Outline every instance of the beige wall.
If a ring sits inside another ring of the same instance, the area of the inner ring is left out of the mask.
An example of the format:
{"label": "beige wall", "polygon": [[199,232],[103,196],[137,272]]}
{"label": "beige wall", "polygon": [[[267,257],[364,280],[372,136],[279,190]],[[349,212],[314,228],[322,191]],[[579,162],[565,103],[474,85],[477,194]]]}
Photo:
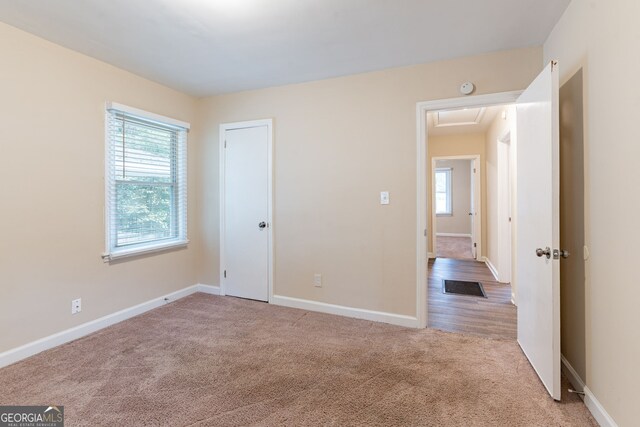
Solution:
{"label": "beige wall", "polygon": [[[482,257],[486,252],[486,194],[485,147],[485,135],[482,133],[471,133],[467,134],[432,136],[428,138],[428,150],[427,175],[431,177],[431,166],[433,157],[457,156],[468,155],[480,155],[481,173],[480,177],[482,197],[481,196],[482,236],[481,246]],[[427,222],[428,231],[432,229],[432,210],[430,205],[429,207]],[[427,191],[428,193],[427,200],[432,201],[432,189],[429,183]],[[428,252],[433,253],[433,241],[429,238],[428,247]],[[431,184],[431,179],[427,180]]]}
{"label": "beige wall", "polygon": [[[218,186],[218,128],[220,123],[272,117],[274,121],[275,181],[274,231],[275,259],[275,294],[280,295],[411,316],[416,315],[416,102],[457,97],[460,82],[470,80],[476,83],[479,94],[524,89],[541,69],[540,51],[534,48],[499,53],[314,82],[213,97],[201,101],[201,121],[205,123],[205,147],[201,158],[204,242],[202,253],[200,283],[219,284],[219,272],[217,247],[219,221]],[[378,201],[381,190],[390,191],[391,205],[381,206]],[[323,273],[323,285],[320,289],[313,286],[313,273]],[[483,155],[484,143],[481,139],[478,150]]]}
{"label": "beige wall", "polygon": [[[415,315],[416,181],[416,135],[415,108],[418,101],[456,97],[459,81],[474,80],[482,93],[523,89],[541,69],[539,49],[524,49],[450,61],[215,97],[202,100],[201,120],[207,122],[201,168],[204,232],[200,282],[214,284],[219,283],[219,268],[217,256],[218,224],[218,127],[220,123],[270,117],[274,117],[275,183],[274,229],[275,243],[275,294],[405,315]],[[391,204],[383,207],[378,202],[380,190],[390,191]],[[313,287],[313,273],[323,273],[323,288]]]}
{"label": "beige wall", "polygon": [[585,319],[585,260],[581,255],[584,244],[584,174],[583,87],[582,70],[578,72],[560,88],[560,246],[573,255],[563,261],[561,267],[561,347],[563,355],[583,380],[588,381],[586,368]]}
{"label": "beige wall", "polygon": [[640,57],[638,53],[640,2],[629,0],[573,0],[544,46],[544,60],[558,59],[561,72],[561,83],[567,82],[579,69],[583,69],[584,89],[585,193],[585,242],[591,254],[586,263],[586,379],[588,387],[619,426],[636,426],[640,416],[637,387],[640,382],[640,371],[637,367],[640,356],[640,335],[638,305],[640,298],[637,263],[640,258],[640,233],[636,226],[640,203],[638,194],[640,146],[638,142],[637,114],[640,97],[633,83],[640,74]]}
{"label": "beige wall", "polygon": [[452,215],[439,215],[436,219],[436,227],[437,233],[442,233],[465,234],[470,235],[472,230],[470,213],[471,211],[471,175],[470,170],[471,164],[471,160],[440,160],[436,161],[436,168],[451,168]]}
{"label": "beige wall", "polygon": [[[190,145],[189,160],[189,235],[194,242],[186,249],[110,264],[102,263],[101,254],[104,250],[104,102],[110,100],[189,122],[194,121],[196,101],[192,98],[85,56],[63,48],[0,23],[0,49],[3,64],[0,70],[0,130],[2,149],[0,168],[2,211],[2,237],[0,247],[0,352],[7,350],[196,283],[195,263],[198,231],[194,214],[197,209],[194,173],[196,152]],[[82,312],[72,316],[70,310],[73,298],[82,298]],[[196,126],[189,139],[197,139]]]}

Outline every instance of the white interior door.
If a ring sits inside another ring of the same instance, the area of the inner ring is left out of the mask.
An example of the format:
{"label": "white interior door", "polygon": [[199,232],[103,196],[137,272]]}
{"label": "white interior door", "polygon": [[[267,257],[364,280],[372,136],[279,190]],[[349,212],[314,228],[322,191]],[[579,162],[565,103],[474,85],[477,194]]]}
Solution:
{"label": "white interior door", "polygon": [[513,280],[511,279],[512,257],[512,190],[512,183],[511,158],[511,146],[509,142],[506,146],[506,205],[504,211],[506,212],[506,216],[504,223],[506,234],[504,256],[502,261],[504,273],[504,282],[509,283]]}
{"label": "white interior door", "polygon": [[474,159],[470,161],[471,191],[471,209],[470,214],[472,226],[472,250],[473,258],[477,260],[479,257],[479,247],[481,240],[481,218],[480,214],[481,208],[481,183],[479,177],[480,170],[479,159]]}
{"label": "white interior door", "polygon": [[[517,233],[518,335],[518,342],[550,394],[556,400],[560,400],[560,321],[559,260],[554,257],[554,249],[559,249],[559,145],[558,72],[556,62],[551,62],[520,97],[517,104],[517,216]],[[537,254],[537,248],[549,252]]]}
{"label": "white interior door", "polygon": [[498,141],[498,160],[497,162],[498,168],[498,251],[499,281],[503,283],[511,283],[511,252],[512,248],[511,241],[511,189],[510,152],[510,132]]}
{"label": "white interior door", "polygon": [[264,301],[268,301],[269,292],[270,246],[271,227],[269,215],[270,179],[270,127],[265,125],[247,127],[229,128],[224,130],[223,166],[222,187],[223,196],[222,265],[222,292],[227,295]]}

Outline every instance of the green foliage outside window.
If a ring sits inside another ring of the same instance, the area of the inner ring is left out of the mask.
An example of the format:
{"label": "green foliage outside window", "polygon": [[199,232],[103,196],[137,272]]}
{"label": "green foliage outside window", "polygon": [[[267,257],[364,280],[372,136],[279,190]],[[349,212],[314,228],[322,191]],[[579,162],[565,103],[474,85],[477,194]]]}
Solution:
{"label": "green foliage outside window", "polygon": [[177,136],[176,131],[155,126],[142,122],[123,120],[117,132],[115,181],[116,185],[116,219],[117,241],[116,246],[120,246],[147,241],[176,237],[177,230],[172,225],[177,207],[175,201],[175,157]]}

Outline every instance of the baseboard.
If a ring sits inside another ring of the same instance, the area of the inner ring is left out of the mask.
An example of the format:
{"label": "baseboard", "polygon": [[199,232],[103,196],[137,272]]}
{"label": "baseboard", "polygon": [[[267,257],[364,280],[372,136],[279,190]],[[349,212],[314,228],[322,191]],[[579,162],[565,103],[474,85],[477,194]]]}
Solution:
{"label": "baseboard", "polygon": [[0,368],[4,367],[39,353],[85,336],[102,329],[146,312],[148,311],[197,292],[203,292],[216,294],[216,287],[219,294],[219,287],[210,286],[197,284],[119,311],[40,339],[13,349],[0,353]]}
{"label": "baseboard", "polygon": [[202,284],[198,284],[197,287],[197,291],[200,292],[213,295],[220,295],[221,291],[219,286],[206,285]]}
{"label": "baseboard", "polygon": [[427,255],[428,259],[435,259],[436,257],[435,253],[431,252],[428,252]]}
{"label": "baseboard", "polygon": [[601,427],[618,427],[617,423],[613,419],[607,412],[587,386],[585,386],[584,389],[585,394],[584,398],[584,402],[587,407],[595,419]]}
{"label": "baseboard", "polygon": [[564,373],[575,390],[584,392],[584,396],[583,398],[585,405],[589,410],[594,418],[601,427],[617,427],[617,425],[613,419],[599,402],[585,383],[566,358],[562,354],[561,357],[563,374]]}
{"label": "baseboard", "polygon": [[512,291],[511,296],[511,303],[515,306],[517,307],[515,294]]}
{"label": "baseboard", "polygon": [[271,304],[306,310],[361,319],[392,324],[405,327],[418,328],[418,318],[409,316],[349,307],[308,300],[301,299],[283,296],[274,295],[271,300]]}
{"label": "baseboard", "polygon": [[498,272],[496,268],[488,258],[485,258],[485,263],[489,269],[496,280],[497,281],[499,282],[499,277]]}
{"label": "baseboard", "polygon": [[472,237],[472,235],[471,234],[457,233],[438,233],[437,231],[436,236],[443,237]]}

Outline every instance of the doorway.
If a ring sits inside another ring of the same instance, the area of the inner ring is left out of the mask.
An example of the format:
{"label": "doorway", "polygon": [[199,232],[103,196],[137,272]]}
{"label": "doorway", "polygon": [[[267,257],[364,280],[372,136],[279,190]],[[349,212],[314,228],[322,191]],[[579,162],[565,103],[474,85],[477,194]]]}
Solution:
{"label": "doorway", "polygon": [[220,279],[222,295],[232,296],[268,302],[273,294],[272,287],[273,258],[272,253],[272,120],[267,120],[224,124],[220,126],[220,175],[221,227],[220,231],[221,265]]}
{"label": "doorway", "polygon": [[[502,250],[511,248],[500,245],[502,220],[510,215],[509,196],[503,204],[504,193],[512,188],[505,163],[510,154],[504,150],[506,138],[510,133],[515,118],[508,105],[479,105],[472,107],[430,111],[426,113],[428,147],[427,152],[429,176],[431,184],[428,188],[429,236],[430,255],[428,274],[428,327],[459,333],[469,333],[489,337],[515,340],[517,336],[517,310],[512,301],[512,289],[509,280],[504,281],[504,273],[500,271],[510,259],[502,254]],[[484,296],[471,296],[445,292],[446,284],[454,282],[459,286],[471,286],[475,283],[484,289]]]}
{"label": "doorway", "polygon": [[502,105],[515,103],[523,92],[513,91],[500,93],[422,102],[416,104],[416,118],[417,130],[416,134],[417,170],[416,178],[417,200],[417,222],[416,273],[416,306],[417,322],[420,327],[427,327],[427,306],[425,302],[428,298],[428,267],[427,262],[429,253],[428,246],[430,239],[430,223],[431,215],[426,214],[431,203],[427,196],[428,183],[430,179],[427,170],[427,148],[429,144],[427,132],[427,113],[431,111],[476,107],[490,105]]}
{"label": "doorway", "polygon": [[482,188],[479,177],[481,176],[481,164],[479,155],[463,155],[459,156],[435,156],[431,158],[431,201],[432,227],[431,240],[433,247],[433,257],[472,260],[481,259],[482,221],[481,201],[482,197]]}

